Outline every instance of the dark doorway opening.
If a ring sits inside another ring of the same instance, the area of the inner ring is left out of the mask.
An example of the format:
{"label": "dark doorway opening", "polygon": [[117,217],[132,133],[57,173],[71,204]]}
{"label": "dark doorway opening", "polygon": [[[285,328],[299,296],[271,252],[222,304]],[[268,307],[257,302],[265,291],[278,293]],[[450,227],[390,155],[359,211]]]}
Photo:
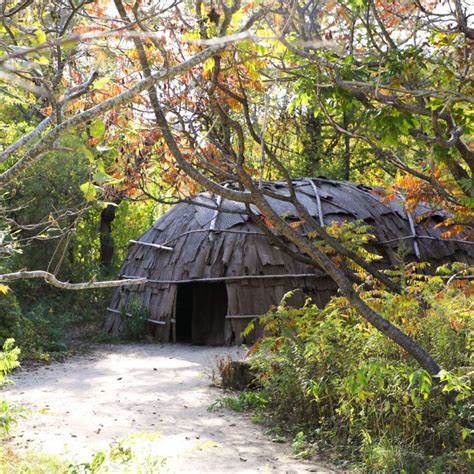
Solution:
{"label": "dark doorway opening", "polygon": [[187,284],[179,284],[178,288],[176,304],[176,342],[192,343],[192,325],[193,303],[193,285],[189,283]]}
{"label": "dark doorway opening", "polygon": [[212,283],[196,283],[179,284],[177,295],[175,320],[176,318],[176,341],[204,345],[223,345],[225,342],[225,319],[227,312],[227,295],[226,286],[224,282]]}

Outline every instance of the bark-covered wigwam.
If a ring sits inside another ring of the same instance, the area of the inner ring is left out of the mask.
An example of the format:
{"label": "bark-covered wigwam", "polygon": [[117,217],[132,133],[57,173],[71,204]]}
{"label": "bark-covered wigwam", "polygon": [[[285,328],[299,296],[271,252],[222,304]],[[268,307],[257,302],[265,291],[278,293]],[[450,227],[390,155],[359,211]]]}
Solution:
{"label": "bark-covered wigwam", "polygon": [[[337,291],[336,284],[322,270],[299,261],[274,243],[256,222],[263,217],[253,205],[247,210],[244,204],[219,197],[207,192],[173,207],[139,238],[131,242],[130,252],[121,270],[120,278],[147,278],[147,283],[116,289],[103,328],[114,335],[121,332],[129,303],[135,298],[149,310],[148,331],[158,341],[177,341],[216,345],[243,342],[241,333],[251,320],[266,313],[271,306],[278,304],[285,293],[297,289],[290,304],[301,305],[308,296],[318,305],[324,305]],[[320,178],[300,178],[293,181],[298,200],[319,223],[328,226],[335,222],[358,221],[369,226],[369,231],[375,237],[366,248],[384,257],[376,264],[384,268],[397,264],[400,246],[404,246],[407,260],[428,261],[434,266],[455,261],[470,263],[474,262],[474,247],[471,241],[441,238],[445,227],[438,225],[446,219],[445,214],[420,205],[411,212],[406,211],[401,198],[386,200],[379,190],[351,183]],[[307,233],[308,229],[291,203],[268,197],[268,202],[279,215],[298,224],[298,232]],[[269,190],[281,196],[289,193],[284,181],[261,183]],[[254,338],[257,330],[247,342]]]}

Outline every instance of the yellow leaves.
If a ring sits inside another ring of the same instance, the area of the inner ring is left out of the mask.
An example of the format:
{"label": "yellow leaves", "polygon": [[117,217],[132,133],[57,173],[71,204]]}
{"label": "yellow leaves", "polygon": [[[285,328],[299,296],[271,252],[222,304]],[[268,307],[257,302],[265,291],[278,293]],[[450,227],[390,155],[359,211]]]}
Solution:
{"label": "yellow leaves", "polygon": [[10,290],[10,289],[7,285],[1,284],[0,285],[0,294],[6,295]]}
{"label": "yellow leaves", "polygon": [[46,42],[47,38],[46,34],[43,30],[39,29],[38,28],[35,32],[35,33],[36,44],[41,44],[45,42]]}
{"label": "yellow leaves", "polygon": [[41,56],[37,58],[33,61],[37,64],[44,65],[46,65],[50,63],[50,62],[48,58],[44,56]]}
{"label": "yellow leaves", "polygon": [[190,42],[201,39],[201,36],[199,31],[197,30],[193,31],[190,31],[183,34],[183,40],[185,41],[190,40]]}
{"label": "yellow leaves", "polygon": [[[442,238],[448,238],[446,239],[452,238],[457,236],[464,231],[466,227],[465,225],[454,224],[450,226],[450,228],[441,234]],[[439,224],[435,227],[442,227],[448,224],[447,222],[443,222]],[[453,218],[449,220],[453,221]]]}
{"label": "yellow leaves", "polygon": [[203,63],[203,72],[204,74],[209,73],[214,69],[215,65],[215,59],[212,57],[211,57]]}
{"label": "yellow leaves", "polygon": [[104,134],[106,130],[106,126],[104,122],[99,118],[95,118],[91,123],[89,127],[89,131],[91,136],[94,138],[101,138]]}
{"label": "yellow leaves", "polygon": [[[105,63],[109,58],[109,53],[107,49],[106,48],[89,45],[89,50],[90,54],[94,57],[95,62],[99,64],[101,63]],[[134,59],[138,61],[138,57],[137,55]]]}
{"label": "yellow leaves", "polygon": [[[45,32],[41,29],[37,29],[34,34],[34,38],[32,41],[32,45],[35,46],[41,45],[47,41],[47,37]],[[38,54],[33,60],[34,63],[42,65],[46,65],[50,62],[48,58],[48,57],[43,54]],[[44,52],[45,50],[41,51]]]}
{"label": "yellow leaves", "polygon": [[128,55],[132,61],[133,60],[138,61],[140,57],[138,52],[137,50],[133,50],[129,52]]}
{"label": "yellow leaves", "polygon": [[242,8],[237,11],[237,13],[236,11],[232,17],[232,24],[233,30],[237,30],[241,22],[245,15],[245,12],[243,8]]}
{"label": "yellow leaves", "polygon": [[260,76],[259,69],[262,65],[260,61],[256,60],[247,60],[246,65],[247,73],[250,78],[254,80],[260,80]]}

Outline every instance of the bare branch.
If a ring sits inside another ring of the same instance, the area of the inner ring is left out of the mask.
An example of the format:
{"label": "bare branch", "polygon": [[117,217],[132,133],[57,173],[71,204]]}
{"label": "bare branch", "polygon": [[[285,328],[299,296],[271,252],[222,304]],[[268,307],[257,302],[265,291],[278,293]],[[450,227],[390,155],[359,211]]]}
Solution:
{"label": "bare branch", "polygon": [[145,278],[116,280],[102,281],[98,282],[94,281],[79,283],[71,283],[58,280],[54,274],[44,271],[38,270],[36,271],[21,271],[0,275],[0,282],[7,282],[30,279],[42,279],[52,286],[63,289],[78,291],[76,290],[96,289],[136,285],[146,283],[147,279]]}

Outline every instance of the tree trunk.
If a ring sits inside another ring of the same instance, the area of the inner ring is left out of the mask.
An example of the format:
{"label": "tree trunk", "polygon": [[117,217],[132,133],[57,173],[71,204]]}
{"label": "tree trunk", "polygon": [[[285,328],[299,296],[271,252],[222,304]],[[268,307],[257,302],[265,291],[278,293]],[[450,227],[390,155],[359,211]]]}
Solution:
{"label": "tree trunk", "polygon": [[107,268],[111,266],[115,250],[114,243],[111,233],[112,231],[112,223],[115,218],[116,210],[116,205],[108,204],[107,207],[102,210],[100,218],[100,263],[102,267]]}
{"label": "tree trunk", "polygon": [[[348,134],[344,134],[343,138],[344,142],[343,165],[342,178],[345,180],[350,180],[350,160],[351,156],[350,149],[350,138]],[[348,125],[348,119],[346,109],[343,112],[343,126],[347,131]]]}
{"label": "tree trunk", "polygon": [[314,109],[310,108],[303,117],[304,125],[304,134],[302,138],[304,162],[304,176],[315,176],[321,174],[320,168],[322,144],[322,133],[321,120],[319,116],[315,116]]}

